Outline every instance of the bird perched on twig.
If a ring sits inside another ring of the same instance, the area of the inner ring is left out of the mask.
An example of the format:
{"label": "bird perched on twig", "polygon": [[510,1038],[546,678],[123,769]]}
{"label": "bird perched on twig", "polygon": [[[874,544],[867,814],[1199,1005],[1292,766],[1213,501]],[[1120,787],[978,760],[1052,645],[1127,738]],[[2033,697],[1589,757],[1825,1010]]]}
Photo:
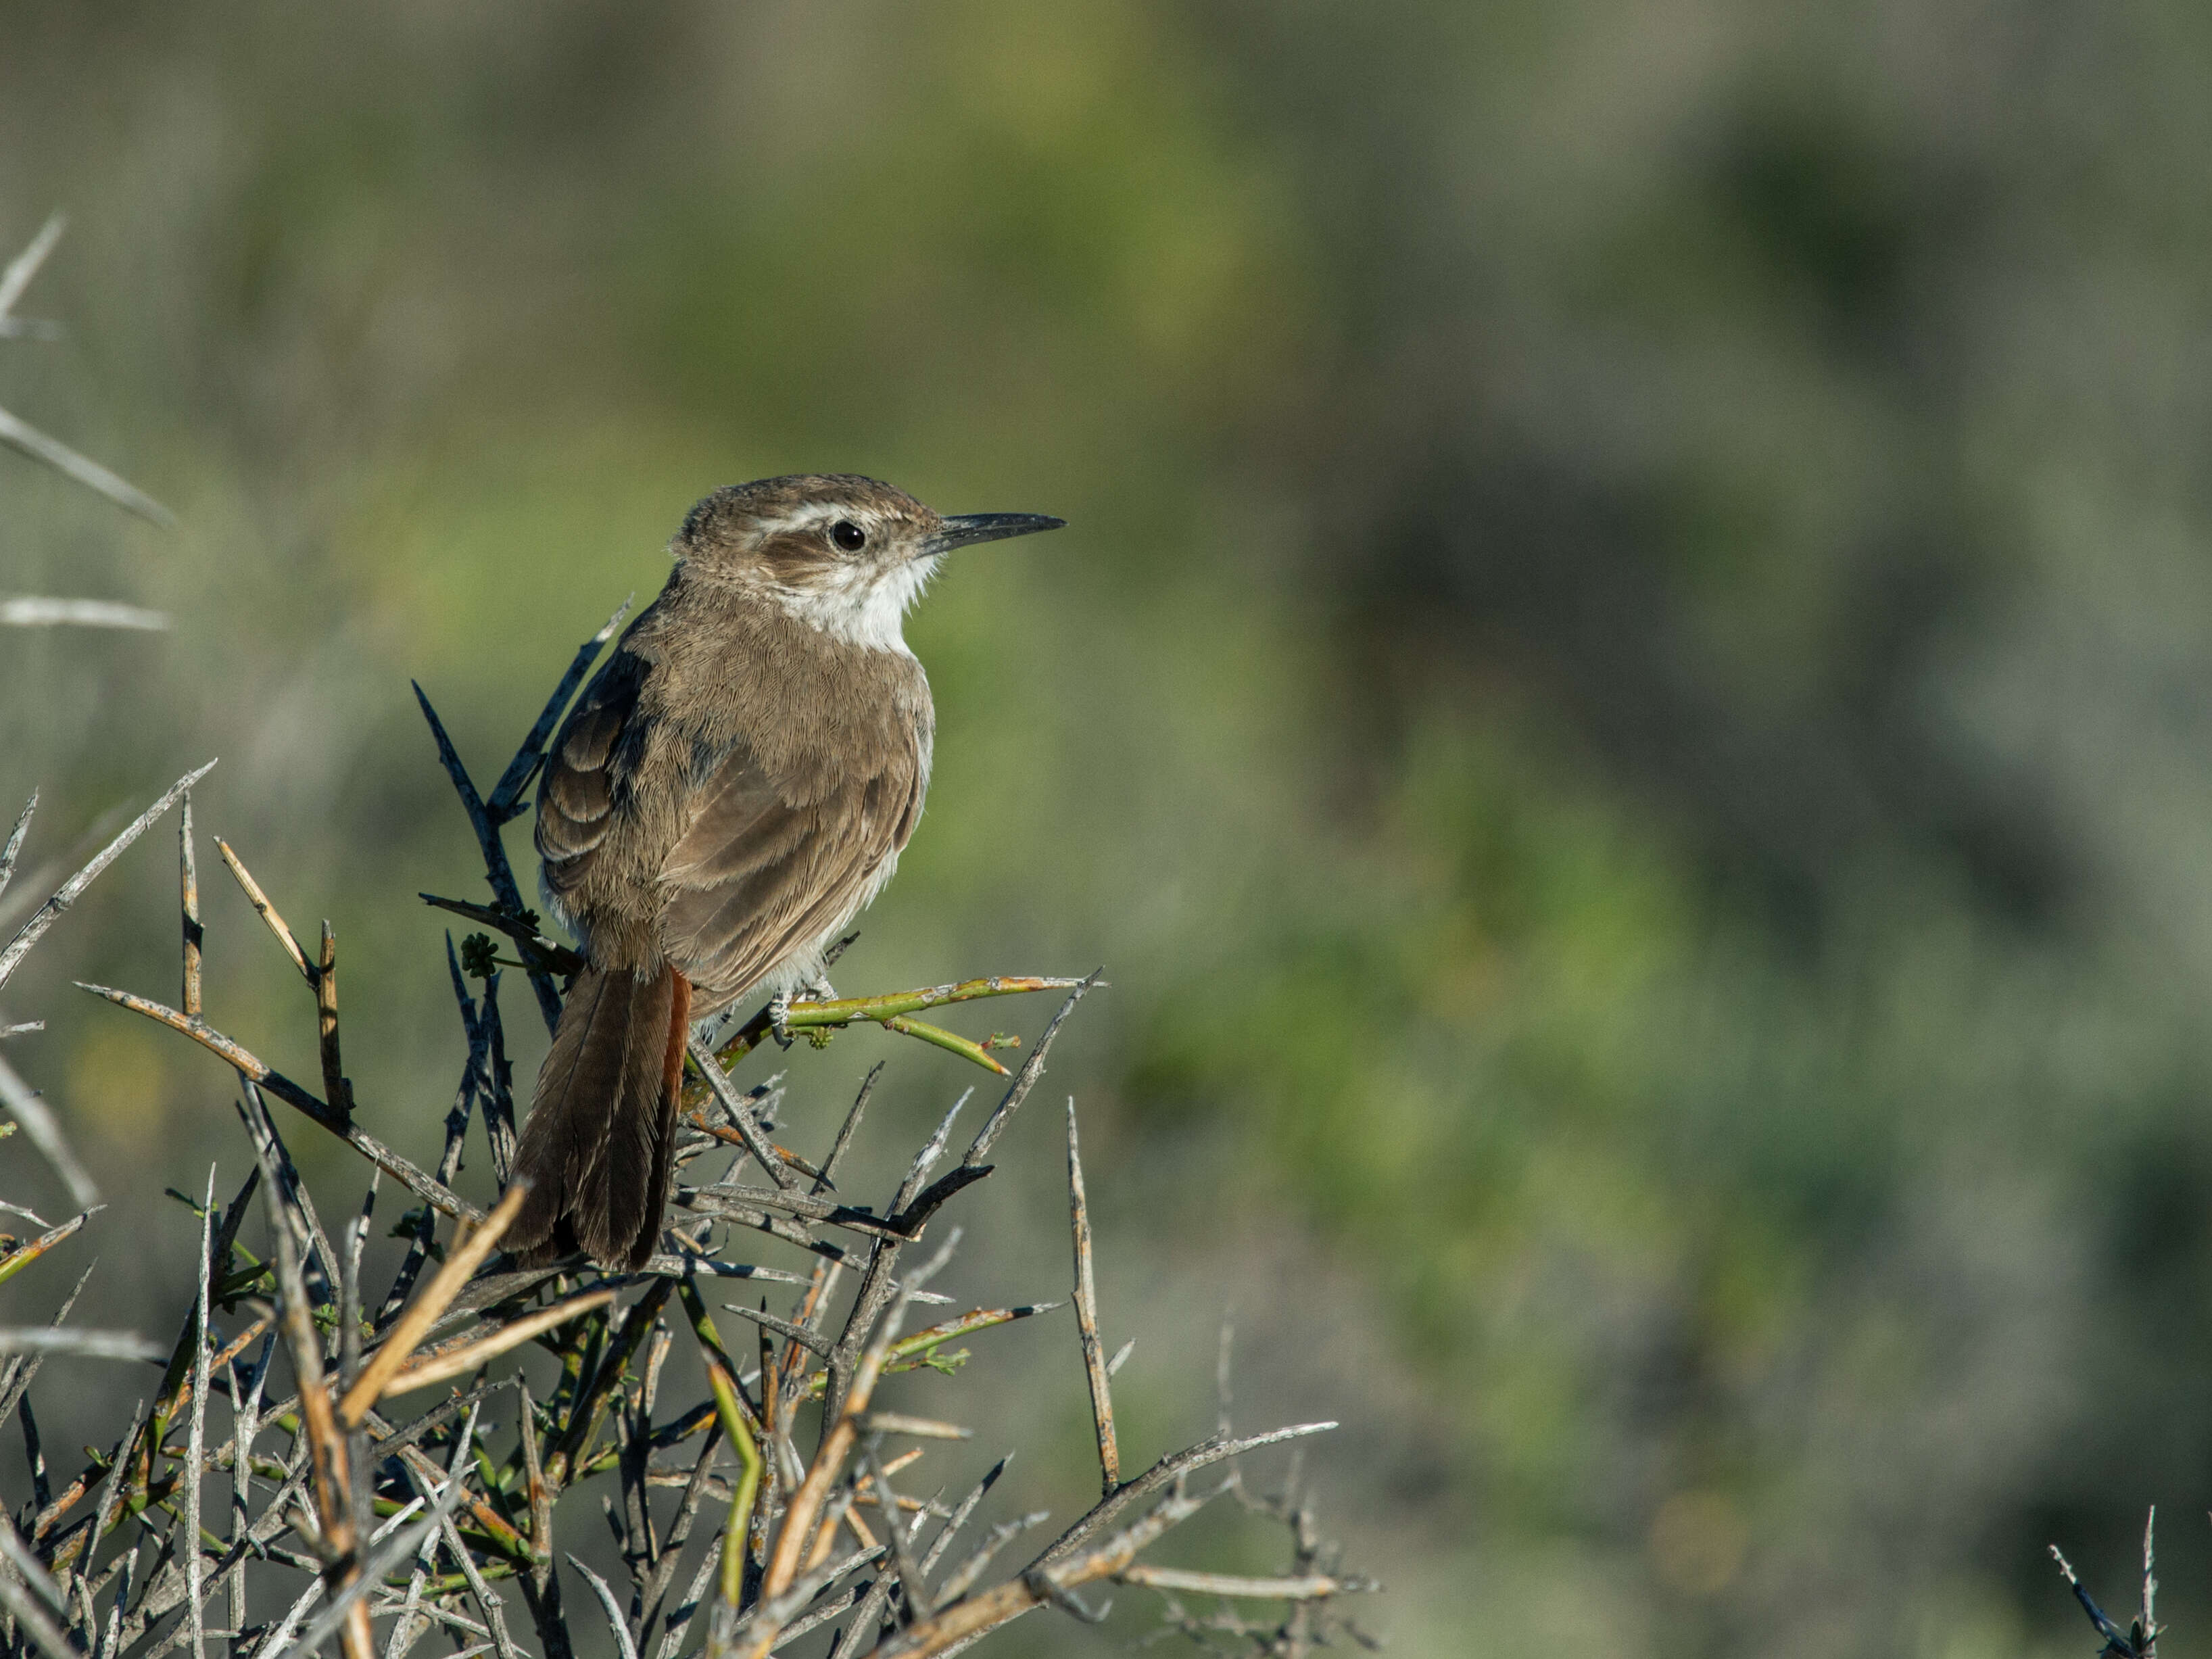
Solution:
{"label": "bird perched on twig", "polygon": [[1060,519],[1018,513],[944,517],[892,486],[864,477],[804,474],[718,489],[692,509],[671,544],[677,565],[660,596],[633,623],[558,732],[538,791],[536,837],[548,906],[576,933],[586,964],[573,980],[514,1161],[532,1189],[507,1241],[525,1261],[549,1261],[580,1249],[607,1264],[641,1267],[653,1250],[668,1191],[685,1037],[690,1024],[762,988],[781,996],[819,981],[824,949],[888,880],[921,811],[931,764],[934,715],[926,675],[902,639],[902,619],[946,554],[963,545],[1059,527]]}

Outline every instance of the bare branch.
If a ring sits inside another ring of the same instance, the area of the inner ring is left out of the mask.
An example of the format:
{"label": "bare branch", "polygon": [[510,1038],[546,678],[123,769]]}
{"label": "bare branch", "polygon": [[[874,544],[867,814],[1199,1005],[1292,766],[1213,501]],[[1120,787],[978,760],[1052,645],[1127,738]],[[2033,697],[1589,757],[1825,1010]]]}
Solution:
{"label": "bare branch", "polygon": [[453,1252],[441,1271],[400,1318],[340,1406],[339,1415],[349,1425],[360,1423],[370,1407],[392,1382],[415,1349],[491,1251],[519,1212],[529,1189],[526,1182],[512,1186],[494,1212],[462,1246]]}
{"label": "bare branch", "polygon": [[[167,613],[118,602],[84,599],[21,595],[0,600],[0,625],[27,627],[46,626],[70,626],[129,630],[163,631],[172,625]],[[9,418],[0,410],[0,423]]]}
{"label": "bare branch", "polygon": [[1120,1484],[1120,1463],[1109,1382],[1098,1325],[1091,1233],[1080,1158],[1075,1102],[1071,1095],[1067,1107],[1067,1161],[1075,1275],[1074,1297],[1079,1331],[1092,1409],[1103,1494],[1110,1495]]}
{"label": "bare branch", "polygon": [[0,441],[52,468],[137,515],[163,528],[173,527],[178,520],[168,509],[109,470],[34,428],[4,410],[0,410]]}
{"label": "bare branch", "polygon": [[153,1000],[106,987],[80,981],[77,988],[179,1031],[229,1063],[246,1082],[276,1096],[342,1139],[443,1213],[474,1222],[482,1220],[483,1212],[337,1112],[314,1095],[203,1021],[193,1020]]}
{"label": "bare branch", "polygon": [[0,319],[10,318],[21,296],[66,229],[66,216],[58,210],[52,213],[29,244],[0,273]]}

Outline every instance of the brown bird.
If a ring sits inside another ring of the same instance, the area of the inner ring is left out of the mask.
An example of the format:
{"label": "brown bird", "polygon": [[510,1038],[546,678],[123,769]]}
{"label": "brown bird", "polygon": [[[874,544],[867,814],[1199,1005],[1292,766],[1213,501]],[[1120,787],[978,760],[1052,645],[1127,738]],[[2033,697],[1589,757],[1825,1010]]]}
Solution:
{"label": "brown bird", "polygon": [[662,593],[635,622],[559,730],[538,790],[536,837],[547,905],[575,933],[586,963],[571,984],[517,1152],[516,1170],[532,1187],[507,1242],[525,1261],[546,1261],[580,1249],[603,1263],[640,1267],[653,1251],[668,1192],[678,1089],[689,1026],[763,988],[779,997],[820,981],[824,949],[889,879],[921,814],[931,768],[934,714],[925,672],[903,641],[901,621],[947,552],[965,544],[1058,528],[1062,520],[1035,514],[941,515],[890,485],[858,476],[803,475],[722,488],[693,507],[670,546],[677,564]]}

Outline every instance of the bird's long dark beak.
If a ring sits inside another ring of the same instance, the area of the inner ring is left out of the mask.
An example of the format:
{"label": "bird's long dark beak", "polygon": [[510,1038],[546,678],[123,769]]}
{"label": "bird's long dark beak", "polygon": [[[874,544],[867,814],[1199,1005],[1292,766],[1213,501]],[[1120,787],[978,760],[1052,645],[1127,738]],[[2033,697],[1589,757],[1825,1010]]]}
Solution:
{"label": "bird's long dark beak", "polygon": [[1024,514],[978,514],[945,518],[939,529],[925,541],[924,552],[933,555],[943,554],[963,545],[1030,534],[1062,527],[1066,520],[1048,515]]}

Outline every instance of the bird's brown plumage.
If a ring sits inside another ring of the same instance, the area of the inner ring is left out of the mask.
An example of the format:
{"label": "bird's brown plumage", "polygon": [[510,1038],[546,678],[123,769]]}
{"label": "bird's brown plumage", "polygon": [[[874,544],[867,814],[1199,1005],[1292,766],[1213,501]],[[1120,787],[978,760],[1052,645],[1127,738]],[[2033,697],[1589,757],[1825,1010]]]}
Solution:
{"label": "bird's brown plumage", "polygon": [[[786,988],[818,970],[820,950],[886,880],[920,816],[928,775],[934,718],[921,665],[906,651],[844,637],[805,613],[809,580],[865,580],[869,570],[825,563],[813,502],[841,504],[887,544],[924,538],[945,520],[890,487],[864,479],[807,477],[722,490],[696,509],[675,543],[679,562],[661,596],[638,617],[559,731],[539,787],[537,838],[547,898],[578,931],[588,965],[576,976],[540,1078],[516,1163],[533,1189],[508,1237],[511,1249],[541,1261],[580,1249],[599,1260],[638,1267],[652,1254],[667,1191],[685,1023],[716,1012],[763,984]],[[881,580],[908,578],[886,562]]]}

